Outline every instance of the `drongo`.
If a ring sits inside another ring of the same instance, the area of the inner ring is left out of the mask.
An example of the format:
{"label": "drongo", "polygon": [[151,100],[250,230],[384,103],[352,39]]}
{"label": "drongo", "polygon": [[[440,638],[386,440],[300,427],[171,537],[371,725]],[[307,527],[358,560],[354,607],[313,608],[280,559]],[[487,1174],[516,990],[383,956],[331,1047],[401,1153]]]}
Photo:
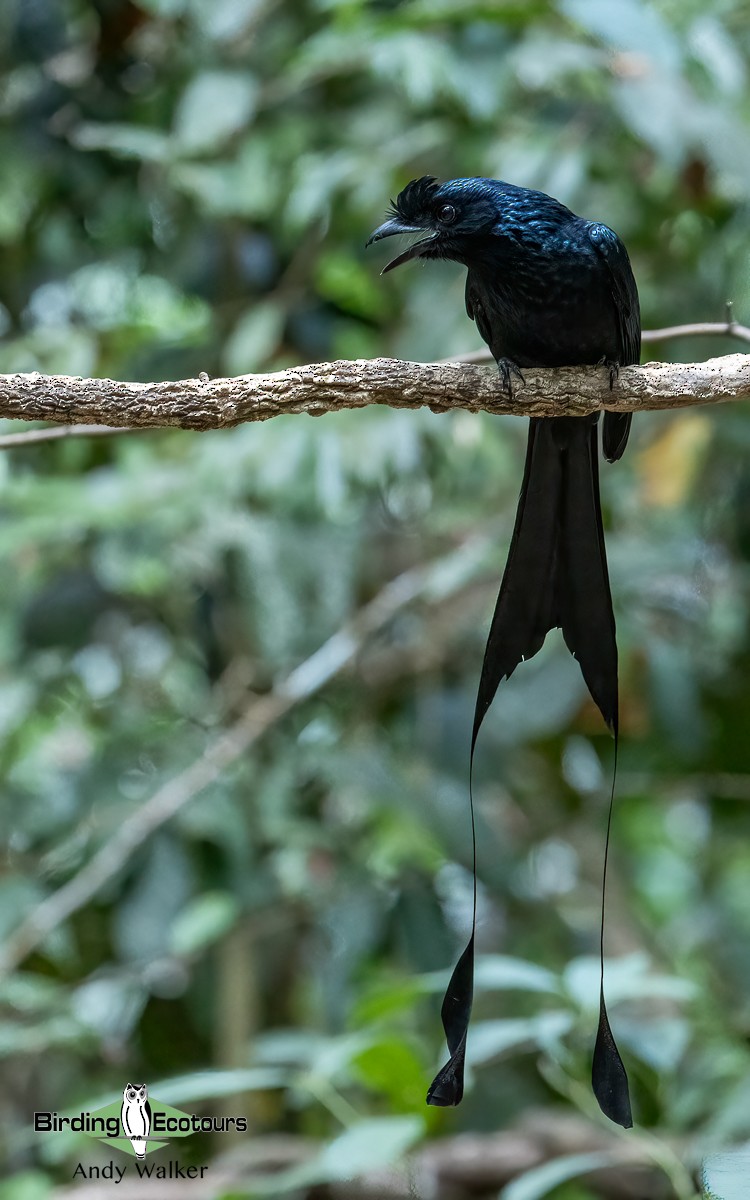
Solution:
{"label": "drongo", "polygon": [[[503,387],[512,395],[516,378],[523,383],[523,368],[599,364],[608,369],[611,388],[620,366],[640,361],[640,319],[638,294],[626,248],[609,226],[581,218],[548,194],[488,178],[463,178],[440,183],[431,176],[409,182],[392,205],[387,219],[370,237],[368,244],[398,234],[419,234],[418,239],[385,266],[385,272],[414,259],[446,259],[466,266],[466,309],[498,364]],[[523,480],[509,554],[491,624],[479,683],[471,743],[471,764],[479,730],[500,682],[540,649],[549,630],[560,627],[567,646],[577,660],[590,693],[618,744],[617,648],[599,498],[597,413],[588,417],[531,418]],[[472,830],[474,846],[474,917],[470,940],[453,973],[441,1010],[450,1057],[429,1088],[428,1104],[457,1105],[462,1098],[466,1040],[473,996],[474,930],[476,915],[476,846],[472,800]],[[592,1068],[592,1086],[603,1113],[625,1128],[632,1125],[627,1075],[609,1025],[603,988],[604,890],[612,808],[610,800],[604,865],[600,938],[600,1014]],[[607,461],[617,461],[626,447],[631,414],[604,413],[601,448]]]}

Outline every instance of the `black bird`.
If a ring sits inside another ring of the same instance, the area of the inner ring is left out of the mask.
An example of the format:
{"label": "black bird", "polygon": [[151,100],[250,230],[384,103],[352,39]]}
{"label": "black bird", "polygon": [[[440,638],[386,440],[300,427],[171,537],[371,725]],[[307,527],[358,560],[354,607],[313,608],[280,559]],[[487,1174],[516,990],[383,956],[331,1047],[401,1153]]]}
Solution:
{"label": "black bird", "polygon": [[[512,394],[514,376],[523,382],[522,368],[601,364],[608,368],[611,388],[620,366],[640,361],[640,319],[637,289],[625,247],[610,227],[583,219],[545,193],[486,178],[457,179],[442,183],[426,176],[408,184],[392,205],[387,221],[372,233],[367,245],[396,234],[425,234],[386,266],[385,272],[413,259],[448,259],[467,266],[466,308],[499,366],[504,387]],[[560,627],[567,646],[578,661],[589,692],[618,742],[617,649],[599,499],[597,413],[589,417],[532,418],[519,504],[507,562],[487,642],[478,691],[471,744],[471,763],[479,730],[500,682],[540,649],[549,630]],[[442,1006],[442,1018],[451,1057],[430,1086],[428,1104],[457,1105],[462,1098],[465,1048],[473,994],[474,924],[471,938],[454,971]],[[603,985],[604,890],[607,855],[605,848],[600,947],[600,1016],[592,1067],[592,1086],[603,1113],[624,1127],[632,1126],[627,1076],[608,1022]],[[630,414],[606,413],[603,424],[603,453],[609,462],[622,456],[629,436]]]}

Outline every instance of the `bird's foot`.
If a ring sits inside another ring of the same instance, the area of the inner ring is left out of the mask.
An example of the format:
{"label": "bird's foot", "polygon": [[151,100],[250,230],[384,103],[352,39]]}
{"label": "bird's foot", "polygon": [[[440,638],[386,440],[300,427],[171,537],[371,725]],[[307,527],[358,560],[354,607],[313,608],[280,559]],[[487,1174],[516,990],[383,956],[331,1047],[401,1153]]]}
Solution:
{"label": "bird's foot", "polygon": [[518,364],[508,358],[502,358],[497,360],[497,364],[500,374],[503,389],[510,401],[514,398],[514,394],[513,377],[517,378],[520,382],[522,386],[525,386],[525,378]]}
{"label": "bird's foot", "polygon": [[609,375],[609,388],[612,392],[615,382],[619,379],[620,363],[616,360],[608,359],[606,356],[599,360],[598,365],[608,367]]}

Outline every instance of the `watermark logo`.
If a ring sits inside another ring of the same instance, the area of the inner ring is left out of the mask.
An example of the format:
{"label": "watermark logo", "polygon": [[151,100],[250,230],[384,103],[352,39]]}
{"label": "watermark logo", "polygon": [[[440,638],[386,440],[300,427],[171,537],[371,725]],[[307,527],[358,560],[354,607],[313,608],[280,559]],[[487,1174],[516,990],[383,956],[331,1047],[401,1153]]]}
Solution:
{"label": "watermark logo", "polygon": [[[165,1146],[175,1138],[184,1138],[196,1133],[247,1132],[246,1117],[201,1117],[186,1113],[150,1097],[146,1083],[126,1083],[121,1100],[95,1110],[69,1114],[53,1112],[35,1112],[34,1117],[34,1132],[44,1134],[69,1132],[82,1133],[95,1139],[101,1144],[113,1147],[134,1159],[138,1174],[142,1177],[169,1178],[203,1178],[207,1167],[182,1167],[175,1161],[156,1167],[145,1162],[147,1155]],[[86,1168],[79,1162],[73,1178],[122,1180],[127,1168],[112,1162],[103,1166]]]}
{"label": "watermark logo", "polygon": [[122,1130],[126,1133],[130,1141],[135,1157],[141,1160],[145,1158],[149,1135],[151,1131],[152,1117],[152,1110],[149,1102],[146,1084],[132,1084],[128,1083],[124,1089],[120,1120]]}

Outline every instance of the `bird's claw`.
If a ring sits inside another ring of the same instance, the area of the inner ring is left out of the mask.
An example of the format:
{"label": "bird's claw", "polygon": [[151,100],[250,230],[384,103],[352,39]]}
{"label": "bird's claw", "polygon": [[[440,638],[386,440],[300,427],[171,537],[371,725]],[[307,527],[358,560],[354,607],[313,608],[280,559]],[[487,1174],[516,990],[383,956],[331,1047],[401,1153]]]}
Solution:
{"label": "bird's claw", "polygon": [[523,374],[517,363],[510,359],[506,358],[502,358],[496,361],[500,374],[503,389],[506,393],[509,400],[512,400],[514,396],[514,390],[512,380],[514,376],[519,380],[522,386],[525,386],[525,379]]}
{"label": "bird's claw", "polygon": [[609,375],[609,390],[612,391],[615,383],[619,379],[620,363],[616,360],[610,360],[606,356],[601,359],[597,365],[608,367]]}

